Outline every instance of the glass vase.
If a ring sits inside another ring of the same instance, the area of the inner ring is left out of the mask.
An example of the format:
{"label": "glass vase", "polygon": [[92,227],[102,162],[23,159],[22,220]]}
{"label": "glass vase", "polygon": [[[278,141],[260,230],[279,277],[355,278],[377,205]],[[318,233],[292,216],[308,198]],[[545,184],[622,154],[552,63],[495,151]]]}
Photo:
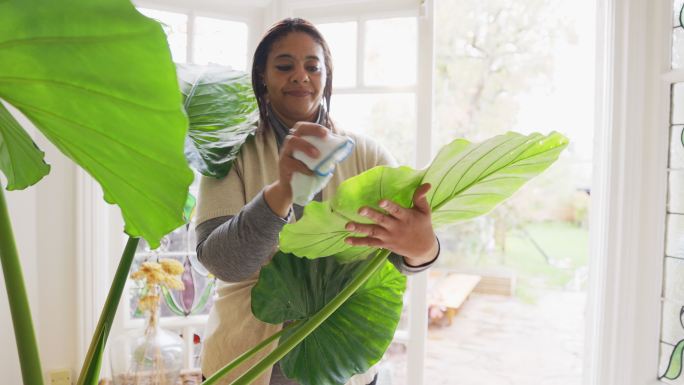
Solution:
{"label": "glass vase", "polygon": [[184,344],[182,339],[174,333],[159,327],[159,313],[158,305],[156,310],[146,312],[146,321],[145,328],[131,331],[112,341],[110,352],[113,385],[176,385],[183,365],[183,352]]}

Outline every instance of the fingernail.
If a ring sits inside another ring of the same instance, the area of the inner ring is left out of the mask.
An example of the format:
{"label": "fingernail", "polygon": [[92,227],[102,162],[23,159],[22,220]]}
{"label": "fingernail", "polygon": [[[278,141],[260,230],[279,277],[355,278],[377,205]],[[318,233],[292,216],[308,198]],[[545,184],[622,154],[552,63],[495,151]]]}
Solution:
{"label": "fingernail", "polygon": [[388,202],[386,201],[381,201],[380,203],[380,207],[386,208],[388,206]]}
{"label": "fingernail", "polygon": [[352,244],[352,240],[350,238],[346,238],[345,241],[345,243],[350,244]]}
{"label": "fingernail", "polygon": [[358,212],[362,215],[367,215],[368,213],[368,209],[364,208],[363,208]]}
{"label": "fingernail", "polygon": [[352,223],[350,223],[346,225],[346,229],[350,231],[352,231],[356,228],[355,227]]}

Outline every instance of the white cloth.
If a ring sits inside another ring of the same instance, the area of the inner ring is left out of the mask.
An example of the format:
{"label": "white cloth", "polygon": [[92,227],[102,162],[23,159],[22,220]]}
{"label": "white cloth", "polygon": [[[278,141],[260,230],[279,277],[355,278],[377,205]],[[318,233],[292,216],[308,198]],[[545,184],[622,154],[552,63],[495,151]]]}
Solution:
{"label": "white cloth", "polygon": [[354,141],[349,137],[328,133],[326,137],[303,136],[302,138],[309,142],[319,150],[319,157],[313,158],[300,151],[293,151],[293,157],[303,162],[315,174],[310,176],[300,173],[294,173],[291,183],[293,191],[293,202],[301,206],[308,204],[315,196],[320,191],[325,187],[332,177],[337,164],[345,159],[352,151],[354,147]]}

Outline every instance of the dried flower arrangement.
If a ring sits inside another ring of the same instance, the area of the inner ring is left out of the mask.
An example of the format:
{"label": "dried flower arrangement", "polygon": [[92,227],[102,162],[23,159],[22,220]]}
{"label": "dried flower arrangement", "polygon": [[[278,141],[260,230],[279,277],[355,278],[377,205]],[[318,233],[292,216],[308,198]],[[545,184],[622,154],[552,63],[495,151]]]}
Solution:
{"label": "dried flower arrangement", "polygon": [[131,279],[141,282],[144,286],[139,298],[138,307],[141,311],[148,313],[147,328],[153,328],[157,326],[161,294],[161,287],[163,286],[169,289],[178,290],[184,290],[184,285],[180,278],[184,270],[183,265],[178,261],[171,259],[160,259],[159,262],[149,261],[142,263],[139,269],[130,275]]}
{"label": "dried flower arrangement", "polygon": [[157,262],[149,261],[142,263],[138,270],[131,274],[130,278],[141,284],[138,301],[138,309],[146,314],[146,325],[141,335],[139,331],[134,331],[113,342],[112,347],[112,371],[114,385],[176,385],[182,367],[183,349],[183,341],[176,333],[159,328],[160,301],[163,289],[176,290],[184,290],[184,285],[180,277],[184,271],[183,265],[178,261],[171,259],[161,259]]}

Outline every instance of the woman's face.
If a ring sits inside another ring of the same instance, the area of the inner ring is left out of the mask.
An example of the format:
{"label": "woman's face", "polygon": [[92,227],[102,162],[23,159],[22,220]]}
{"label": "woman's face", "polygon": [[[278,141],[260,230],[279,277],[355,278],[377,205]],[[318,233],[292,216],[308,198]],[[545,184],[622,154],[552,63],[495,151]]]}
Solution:
{"label": "woman's face", "polygon": [[293,32],[274,42],[267,58],[264,80],[267,91],[267,97],[273,110],[280,119],[287,125],[291,127],[296,121],[314,121],[321,101],[327,76],[325,66],[323,48],[309,35],[302,32]]}

